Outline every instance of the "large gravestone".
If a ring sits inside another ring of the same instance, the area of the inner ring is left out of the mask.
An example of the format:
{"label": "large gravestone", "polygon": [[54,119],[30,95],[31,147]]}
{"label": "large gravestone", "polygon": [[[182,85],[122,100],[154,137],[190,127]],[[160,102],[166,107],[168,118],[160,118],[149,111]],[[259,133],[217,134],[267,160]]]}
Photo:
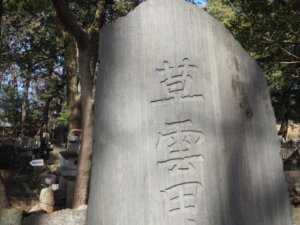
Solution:
{"label": "large gravestone", "polygon": [[100,75],[98,79],[96,96],[93,164],[87,221],[87,225],[291,225],[289,201],[283,174],[275,128],[275,121],[265,80],[257,64],[222,25],[198,7],[182,0],[148,0],[127,16],[102,29],[100,45]]}

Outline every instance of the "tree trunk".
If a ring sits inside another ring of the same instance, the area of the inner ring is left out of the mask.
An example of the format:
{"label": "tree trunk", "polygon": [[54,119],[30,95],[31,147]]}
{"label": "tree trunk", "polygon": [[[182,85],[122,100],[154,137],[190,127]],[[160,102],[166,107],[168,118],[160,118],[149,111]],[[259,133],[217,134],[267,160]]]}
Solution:
{"label": "tree trunk", "polygon": [[28,93],[30,85],[30,78],[29,75],[26,79],[23,93],[22,112],[21,121],[21,134],[23,137],[25,130],[25,126],[27,115],[27,109],[28,97]]}
{"label": "tree trunk", "polygon": [[[1,67],[0,69],[0,89],[1,91],[3,77],[3,72]],[[1,58],[1,53],[0,55],[0,60]]]}
{"label": "tree trunk", "polygon": [[81,112],[80,95],[78,92],[78,76],[77,71],[76,48],[76,44],[74,38],[65,32],[63,33],[64,39],[64,48],[65,52],[64,57],[64,64],[65,72],[67,79],[67,102],[69,114],[68,129],[68,136],[74,135],[78,136],[82,135],[77,131],[81,129]]}
{"label": "tree trunk", "polygon": [[79,56],[78,60],[79,66],[79,74],[81,89],[82,120],[82,125],[83,131],[78,163],[74,194],[73,201],[73,208],[77,208],[79,206],[87,203],[88,193],[88,189],[90,174],[91,162],[92,148],[93,126],[93,107],[94,103],[93,94],[93,77],[91,73],[91,52],[90,39],[88,35],[72,17],[69,9],[63,0],[52,0],[54,6],[58,17],[67,30],[71,34],[75,37]]}
{"label": "tree trunk", "polygon": [[48,128],[49,114],[50,105],[53,99],[59,95],[61,89],[64,88],[65,84],[66,83],[61,83],[63,84],[58,85],[55,89],[51,94],[49,98],[46,100],[43,111],[42,122],[40,128],[40,135],[41,139],[43,137],[43,133],[44,131],[48,133],[49,132]]}
{"label": "tree trunk", "polygon": [[281,122],[280,128],[278,132],[279,135],[282,135],[282,137],[285,141],[287,136],[288,130],[288,119],[283,119]]}
{"label": "tree trunk", "polygon": [[0,210],[3,209],[4,209],[9,207],[9,203],[6,193],[6,191],[3,179],[2,178],[2,177],[0,173]]}
{"label": "tree trunk", "polygon": [[44,131],[47,132],[48,132],[48,116],[49,112],[50,104],[53,98],[53,96],[52,96],[48,98],[44,106],[43,111],[43,115],[42,122],[40,128],[40,136],[42,139]]}
{"label": "tree trunk", "polygon": [[83,49],[82,46],[78,46],[79,58],[79,67],[81,90],[82,118],[82,124],[83,130],[81,146],[78,163],[77,174],[75,183],[75,187],[73,199],[72,207],[75,208],[87,203],[88,193],[88,188],[90,175],[91,163],[93,136],[93,109],[94,101],[92,92],[93,88],[93,80],[90,71],[90,49],[89,42],[87,42]]}
{"label": "tree trunk", "polygon": [[[1,67],[0,69],[0,89],[1,91],[3,77],[3,72]],[[1,59],[1,54],[0,57]]]}
{"label": "tree trunk", "polygon": [[292,82],[288,87],[283,90],[282,89],[281,102],[281,125],[279,131],[278,130],[278,135],[282,135],[282,137],[285,141],[287,136],[288,130],[288,122],[290,118],[289,114],[290,108],[290,95],[293,85],[294,87],[294,82]]}
{"label": "tree trunk", "polygon": [[91,50],[91,65],[93,78],[96,78],[96,75],[97,71],[96,71],[98,60],[98,53],[99,47],[98,49],[99,43],[99,32],[105,22],[105,12],[107,1],[105,0],[99,0],[97,4],[97,10],[96,10],[93,24],[92,24],[90,32],[91,46],[93,46]]}
{"label": "tree trunk", "polygon": [[3,9],[3,0],[0,0],[0,37],[3,37],[1,36],[2,32],[2,23]]}
{"label": "tree trunk", "polygon": [[3,46],[2,39],[2,24],[3,8],[3,0],[0,0],[0,91],[1,89],[3,77],[3,68],[1,68],[2,66],[2,61],[1,63],[2,58],[2,54],[1,54],[3,50],[2,47]]}

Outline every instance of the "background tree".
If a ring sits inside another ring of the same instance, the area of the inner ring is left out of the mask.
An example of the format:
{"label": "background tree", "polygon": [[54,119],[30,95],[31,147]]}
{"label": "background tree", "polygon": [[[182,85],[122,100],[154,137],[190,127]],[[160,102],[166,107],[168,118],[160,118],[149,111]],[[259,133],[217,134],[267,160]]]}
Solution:
{"label": "background tree", "polygon": [[81,129],[81,112],[80,93],[78,85],[79,83],[79,75],[77,71],[78,64],[76,57],[76,43],[73,37],[68,33],[63,31],[64,51],[64,69],[67,81],[67,96],[68,118],[68,136],[77,135],[75,136],[80,136],[80,132],[77,131]]}
{"label": "background tree", "polygon": [[2,178],[1,173],[0,174],[0,210],[3,209],[7,208],[9,207],[9,203],[6,193],[6,189],[4,185],[4,182]]}
{"label": "background tree", "polygon": [[[83,130],[81,147],[79,157],[73,204],[74,209],[75,208],[81,205],[86,204],[88,191],[89,177],[91,165],[92,144],[93,130],[93,110],[94,100],[93,91],[96,71],[98,58],[98,53],[99,31],[105,22],[114,20],[118,17],[126,14],[136,6],[138,5],[139,1],[121,1],[103,0],[91,1],[87,4],[86,2],[78,1],[69,2],[69,4],[63,1],[56,0],[52,0],[55,9],[58,17],[64,27],[66,32],[73,36],[76,42],[76,46],[78,55],[78,60],[79,76],[82,112],[82,121],[81,125]],[[73,52],[71,40],[70,41],[70,48]],[[70,63],[72,62],[72,57],[69,58]],[[69,68],[70,72],[72,69],[70,66]],[[73,83],[75,83],[75,76],[74,79]],[[75,85],[72,86],[75,90]],[[72,64],[67,64],[71,66]]]}
{"label": "background tree", "polygon": [[271,98],[277,120],[281,125],[279,133],[285,137],[287,133],[288,120],[299,122],[299,94],[299,85],[300,43],[300,30],[299,26],[300,22],[300,2],[297,0],[253,0],[249,1],[237,0],[225,1],[227,0],[209,0],[207,6],[207,11],[224,23],[227,28],[232,32],[234,36],[243,46],[258,62],[265,74],[271,94]]}
{"label": "background tree", "polygon": [[[48,2],[43,0],[26,2],[22,1],[12,1],[3,1],[4,10],[2,28],[2,37],[1,42],[3,51],[1,55],[5,58],[1,65],[4,77],[2,84],[6,86],[6,90],[2,90],[3,102],[7,97],[22,96],[23,102],[14,109],[15,113],[10,115],[18,114],[20,105],[21,105],[21,115],[20,119],[16,117],[10,121],[15,125],[15,130],[19,130],[19,132],[15,132],[24,134],[25,130],[33,128],[37,131],[43,122],[41,119],[37,119],[44,106],[43,102],[38,102],[39,94],[44,91],[50,91],[52,86],[54,90],[52,79],[61,81],[56,84],[64,83],[62,65],[63,59],[62,55],[63,43],[59,37],[60,33],[53,20],[55,20],[54,10],[49,6]],[[4,115],[8,115],[9,109],[5,105],[1,105],[2,109]],[[8,89],[13,87],[14,95]],[[20,102],[16,101],[17,105]]]}
{"label": "background tree", "polygon": [[3,0],[0,0],[0,88],[1,88],[2,79],[3,75],[3,68],[1,68],[3,66],[3,62],[1,61],[3,61],[1,52],[3,52],[2,41],[2,25],[3,9]]}
{"label": "background tree", "polygon": [[[73,207],[76,208],[81,205],[86,204],[88,190],[89,176],[91,165],[92,144],[93,130],[93,106],[94,102],[93,89],[93,74],[91,68],[92,62],[91,58],[92,54],[91,37],[94,28],[90,26],[90,32],[83,29],[74,18],[71,13],[71,11],[64,1],[58,0],[52,0],[56,12],[59,19],[67,31],[75,38],[78,55],[78,59],[79,77],[81,88],[82,121],[83,135],[82,133],[81,147],[79,155],[78,165],[73,202]],[[100,1],[96,3],[97,8],[94,19],[100,19],[104,13],[106,1]],[[95,27],[95,29],[100,29],[100,25]],[[93,23],[98,24],[98,20]]]}

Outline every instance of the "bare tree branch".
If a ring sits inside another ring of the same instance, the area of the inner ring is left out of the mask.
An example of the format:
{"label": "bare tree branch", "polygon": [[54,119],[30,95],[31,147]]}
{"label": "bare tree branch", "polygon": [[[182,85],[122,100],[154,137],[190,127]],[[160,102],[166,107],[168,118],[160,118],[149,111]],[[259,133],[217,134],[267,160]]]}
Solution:
{"label": "bare tree branch", "polygon": [[286,49],[280,45],[280,44],[269,38],[265,37],[262,38],[267,41],[269,43],[273,43],[286,53],[291,56],[297,59],[300,59],[300,57],[290,52]]}
{"label": "bare tree branch", "polygon": [[[280,43],[284,43],[295,44],[299,44],[300,46],[300,40],[298,41],[287,40],[284,40],[280,41]],[[269,43],[275,43],[275,40],[271,39],[267,37],[263,37],[263,39]],[[299,32],[300,31],[296,32],[299,33]]]}
{"label": "bare tree branch", "polygon": [[89,42],[89,38],[85,31],[82,28],[73,18],[73,16],[71,14],[69,9],[68,9],[64,0],[52,0],[52,2],[56,11],[57,15],[59,18],[64,27],[75,37],[76,41],[79,46],[79,48],[84,48],[88,45],[87,44],[85,44]]}
{"label": "bare tree branch", "polygon": [[299,57],[288,51],[280,45],[278,44],[277,44],[281,49],[289,55],[290,55],[297,59],[300,59],[300,57]]}

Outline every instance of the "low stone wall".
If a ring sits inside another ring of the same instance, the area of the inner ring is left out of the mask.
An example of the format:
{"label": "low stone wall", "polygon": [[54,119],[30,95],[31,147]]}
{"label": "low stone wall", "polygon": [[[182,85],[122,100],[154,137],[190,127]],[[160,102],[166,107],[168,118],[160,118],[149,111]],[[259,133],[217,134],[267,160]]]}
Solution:
{"label": "low stone wall", "polygon": [[46,213],[30,215],[29,217],[23,219],[23,224],[21,225],[85,225],[86,212],[87,208],[86,206],[83,206],[79,208],[74,210],[72,209],[66,209],[58,211],[51,213]]}

